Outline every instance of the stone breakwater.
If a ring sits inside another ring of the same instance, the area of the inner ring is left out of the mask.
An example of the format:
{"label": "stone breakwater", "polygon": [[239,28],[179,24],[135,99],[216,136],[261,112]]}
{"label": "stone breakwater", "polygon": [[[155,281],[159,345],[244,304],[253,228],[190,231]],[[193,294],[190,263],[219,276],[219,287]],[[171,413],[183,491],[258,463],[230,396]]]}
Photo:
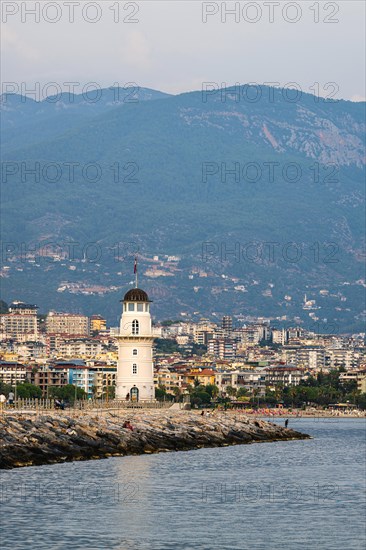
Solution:
{"label": "stone breakwater", "polygon": [[[297,439],[308,439],[308,435],[261,420],[252,419],[240,414],[219,413],[214,416],[202,416],[194,412],[182,411],[174,412],[168,411],[140,412],[117,414],[105,411],[104,413],[90,413],[74,417],[59,413],[53,413],[38,418],[29,414],[8,414],[0,417],[0,469],[9,469],[17,467],[50,464],[73,461],[106,458],[112,456],[117,456],[196,449],[204,447],[213,447],[260,442],[283,441]],[[130,420],[134,431],[123,427],[124,420]]]}

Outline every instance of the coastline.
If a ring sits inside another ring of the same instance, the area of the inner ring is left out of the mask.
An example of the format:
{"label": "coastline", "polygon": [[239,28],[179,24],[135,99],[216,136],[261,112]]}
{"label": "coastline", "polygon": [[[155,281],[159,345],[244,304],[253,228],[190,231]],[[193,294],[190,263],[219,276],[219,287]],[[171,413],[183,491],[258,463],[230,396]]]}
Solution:
{"label": "coastline", "polygon": [[264,413],[256,414],[250,414],[248,418],[271,418],[271,420],[283,420],[283,421],[287,418],[294,420],[295,419],[338,419],[361,419],[366,420],[366,414],[339,414],[323,413],[316,412],[318,413],[306,414],[296,414],[288,413],[280,415],[273,415]]}
{"label": "coastline", "polygon": [[[92,411],[71,415],[67,411],[50,413],[39,417],[28,413],[7,414],[0,417],[0,469],[9,469],[21,467],[106,458],[113,456],[135,455],[198,449],[205,447],[215,447],[262,442],[285,441],[304,439],[310,439],[309,435],[266,421],[248,417],[242,414],[222,413],[202,416],[198,412],[158,410],[154,411],[125,411],[121,414],[115,414],[111,411]],[[131,421],[133,430],[123,427],[125,420]]]}

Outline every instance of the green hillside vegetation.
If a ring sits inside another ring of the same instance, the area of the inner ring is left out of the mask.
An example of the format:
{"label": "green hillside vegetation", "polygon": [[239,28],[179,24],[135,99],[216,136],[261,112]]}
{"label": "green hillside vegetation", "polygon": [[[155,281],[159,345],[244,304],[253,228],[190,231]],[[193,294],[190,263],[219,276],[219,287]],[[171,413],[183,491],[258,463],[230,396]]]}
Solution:
{"label": "green hillside vegetation", "polygon": [[[303,295],[307,286],[331,284],[334,288],[343,282],[362,278],[362,248],[364,243],[362,145],[365,104],[340,101],[315,101],[313,96],[304,93],[298,103],[285,102],[280,90],[275,91],[271,103],[267,88],[263,87],[263,99],[255,103],[228,99],[223,103],[218,95],[203,101],[201,91],[105,108],[86,120],[83,112],[71,122],[67,116],[55,122],[53,110],[49,118],[26,120],[23,129],[20,116],[11,132],[6,130],[2,164],[24,162],[28,168],[39,162],[42,168],[48,163],[60,163],[62,173],[58,182],[42,179],[36,183],[30,175],[23,183],[19,172],[2,180],[3,224],[3,240],[10,243],[75,242],[82,243],[95,242],[106,249],[119,242],[135,242],[143,255],[166,254],[180,255],[187,270],[198,263],[203,269],[228,272],[245,284],[254,279],[273,283],[283,296],[289,288]],[[234,256],[202,258],[202,243],[209,241],[233,251],[236,243],[277,242],[280,253],[274,262],[236,262]],[[242,173],[238,182],[230,175],[222,182],[221,167],[233,168],[237,162],[241,169],[250,162],[261,168],[262,174],[258,181],[246,181]],[[212,309],[207,293],[193,297],[185,282],[180,281],[181,303],[205,311]],[[283,261],[281,248],[290,242],[300,243],[306,251],[300,262]],[[101,177],[95,183],[82,177],[82,168],[90,162],[100,165]],[[30,274],[22,284],[27,294],[29,288],[44,288],[47,277],[38,270],[36,279]],[[117,266],[112,256],[102,258],[103,268],[112,273],[110,283],[115,285],[117,269],[128,272],[127,265]],[[253,288],[245,296],[245,306],[255,310],[263,300],[262,293]],[[302,172],[297,182],[282,176],[282,169],[293,162]],[[70,181],[64,163],[77,163],[74,181]],[[105,297],[105,307],[116,313],[116,296]],[[360,303],[360,288],[352,288],[350,306]],[[166,302],[161,313],[165,316],[178,314],[170,300],[169,309]],[[267,163],[278,163],[273,181],[269,181]],[[337,261],[327,261],[330,243],[335,244]],[[219,173],[205,177],[202,171],[208,162]],[[320,244],[320,261],[315,261],[311,249],[315,242]],[[5,280],[6,300],[15,289],[10,281]],[[86,298],[67,295],[67,299],[84,306]],[[165,280],[170,297],[177,282]],[[264,302],[269,312],[279,311],[279,304],[270,304]],[[93,280],[106,280],[102,272],[93,273]],[[62,270],[58,268],[52,277],[63,281]],[[50,292],[47,299],[63,303],[64,296],[52,297]],[[80,280],[80,274],[68,273],[66,278]],[[160,281],[145,284],[160,289]],[[264,127],[271,133],[273,143],[266,137]],[[319,171],[319,181],[314,181],[314,170]],[[115,166],[120,166],[117,180]],[[229,297],[230,306],[236,301]]]}

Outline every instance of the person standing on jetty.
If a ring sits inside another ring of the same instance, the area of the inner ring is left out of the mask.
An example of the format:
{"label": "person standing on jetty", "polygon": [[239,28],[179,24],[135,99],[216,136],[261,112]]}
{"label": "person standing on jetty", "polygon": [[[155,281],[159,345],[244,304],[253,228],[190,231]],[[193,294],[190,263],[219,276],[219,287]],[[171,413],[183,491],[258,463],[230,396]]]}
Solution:
{"label": "person standing on jetty", "polygon": [[285,428],[289,427],[288,426],[288,424],[289,420],[287,418],[285,421]]}

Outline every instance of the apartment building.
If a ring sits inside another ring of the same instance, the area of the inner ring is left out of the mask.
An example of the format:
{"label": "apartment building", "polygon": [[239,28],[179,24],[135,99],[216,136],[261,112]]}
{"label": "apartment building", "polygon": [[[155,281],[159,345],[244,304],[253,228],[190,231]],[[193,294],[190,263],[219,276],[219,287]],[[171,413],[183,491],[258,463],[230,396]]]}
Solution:
{"label": "apartment building", "polygon": [[326,351],[326,363],[328,368],[333,369],[337,369],[343,367],[347,370],[357,369],[365,356],[364,351],[360,351],[355,349],[349,348],[328,348]]}
{"label": "apartment building", "polygon": [[14,385],[20,383],[24,383],[27,378],[27,371],[26,366],[17,362],[11,361],[0,361],[0,381],[5,384]]}
{"label": "apartment building", "polygon": [[94,398],[106,398],[110,397],[110,388],[115,387],[116,385],[117,367],[115,366],[104,364],[96,364],[90,369],[94,374],[94,380],[92,389]]}
{"label": "apartment building", "polygon": [[216,373],[215,379],[215,383],[219,388],[220,392],[225,393],[227,388],[228,387],[232,387],[238,390],[241,388],[248,390],[248,392],[259,391],[259,395],[264,395],[265,391],[265,374],[263,369],[256,370],[242,370],[226,372]]}
{"label": "apartment building", "polygon": [[47,315],[46,322],[46,334],[69,336],[89,336],[90,330],[89,318],[87,316],[79,314],[51,312]]}
{"label": "apartment building", "polygon": [[50,387],[60,387],[64,386],[68,384],[68,374],[67,369],[57,369],[49,366],[45,366],[41,368],[33,368],[28,370],[28,379],[31,383],[40,387],[42,391],[42,397],[48,397]]}
{"label": "apartment building", "polygon": [[102,344],[99,340],[91,338],[78,338],[64,339],[60,338],[55,341],[55,343],[53,351],[59,356],[66,358],[92,358],[97,356],[101,353],[102,349]]}
{"label": "apartment building", "polygon": [[3,340],[12,339],[19,342],[36,341],[38,337],[38,331],[37,306],[20,302],[14,302],[9,307],[9,312],[0,315],[0,338]]}
{"label": "apartment building", "polygon": [[184,378],[183,374],[170,369],[166,367],[161,367],[156,370],[154,377],[154,382],[156,386],[165,386],[167,393],[174,393],[174,388],[177,387],[181,388]]}
{"label": "apartment building", "polygon": [[90,330],[92,334],[94,333],[98,333],[106,330],[106,319],[101,316],[102,315],[92,315],[90,318]]}
{"label": "apartment building", "polygon": [[268,367],[265,368],[265,379],[266,385],[271,387],[280,386],[286,387],[287,386],[296,386],[300,384],[300,382],[304,375],[306,369],[304,369],[289,365],[280,366]]}
{"label": "apartment building", "polygon": [[231,360],[235,358],[237,344],[233,339],[227,338],[214,338],[209,340],[207,346],[207,352],[214,357],[222,359]]}

